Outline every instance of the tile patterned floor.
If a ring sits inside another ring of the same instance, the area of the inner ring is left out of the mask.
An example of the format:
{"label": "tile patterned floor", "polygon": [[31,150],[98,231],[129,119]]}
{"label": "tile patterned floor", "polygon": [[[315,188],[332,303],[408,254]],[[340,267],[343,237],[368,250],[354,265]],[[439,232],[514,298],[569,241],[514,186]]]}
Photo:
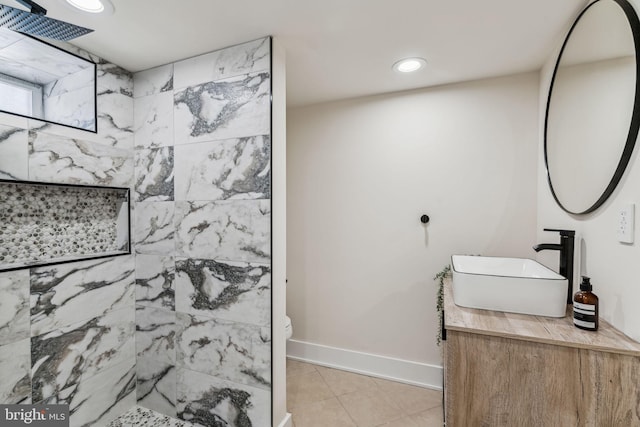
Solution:
{"label": "tile patterned floor", "polygon": [[288,410],[293,416],[294,427],[443,427],[441,392],[319,366],[287,359],[287,398]]}
{"label": "tile patterned floor", "polygon": [[193,424],[166,416],[151,410],[139,406],[135,406],[125,413],[109,423],[106,427],[193,427]]}
{"label": "tile patterned floor", "polygon": [[[319,366],[287,359],[287,397],[288,411],[292,413],[294,427],[443,427],[441,392]],[[136,406],[112,422],[106,427],[192,427],[193,424],[171,418],[145,408]]]}

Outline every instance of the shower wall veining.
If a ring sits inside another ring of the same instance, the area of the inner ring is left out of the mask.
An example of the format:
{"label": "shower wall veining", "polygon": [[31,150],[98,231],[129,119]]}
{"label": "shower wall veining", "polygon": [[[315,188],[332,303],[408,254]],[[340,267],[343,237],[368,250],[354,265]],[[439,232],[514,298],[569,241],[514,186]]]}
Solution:
{"label": "shower wall veining", "polygon": [[270,38],[259,40],[134,74],[135,183],[133,199],[135,204],[133,240],[136,254],[136,307],[137,395],[139,404],[167,415],[207,425],[252,426],[271,426],[271,355],[270,154],[271,113],[270,98]]}
{"label": "shower wall veining", "polygon": [[[102,425],[135,404],[135,262],[133,254],[115,257],[24,269],[0,274],[0,403],[69,403],[72,426]],[[4,179],[127,187],[133,185],[133,79],[131,73],[87,53],[73,49],[73,52],[98,63],[97,97],[98,129],[97,134],[0,113],[0,178]],[[79,104],[73,111],[77,111],[79,121],[85,121],[85,117]],[[68,102],[75,97],[63,97]]]}
{"label": "shower wall veining", "polygon": [[134,74],[84,52],[70,49],[98,63],[98,133],[95,134],[0,113],[0,179],[131,187],[133,255],[55,265],[0,273],[0,403],[70,403],[72,426],[102,426],[137,403],[167,415],[208,425],[271,426],[271,173],[270,38],[266,38]]}

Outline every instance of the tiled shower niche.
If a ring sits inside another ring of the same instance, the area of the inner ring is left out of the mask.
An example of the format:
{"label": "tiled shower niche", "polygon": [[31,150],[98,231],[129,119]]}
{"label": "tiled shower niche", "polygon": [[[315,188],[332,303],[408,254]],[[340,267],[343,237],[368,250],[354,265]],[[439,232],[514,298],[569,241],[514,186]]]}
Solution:
{"label": "tiled shower niche", "polygon": [[29,267],[129,254],[130,250],[130,223],[129,188],[85,186],[79,185],[0,180],[0,271],[6,271]]}

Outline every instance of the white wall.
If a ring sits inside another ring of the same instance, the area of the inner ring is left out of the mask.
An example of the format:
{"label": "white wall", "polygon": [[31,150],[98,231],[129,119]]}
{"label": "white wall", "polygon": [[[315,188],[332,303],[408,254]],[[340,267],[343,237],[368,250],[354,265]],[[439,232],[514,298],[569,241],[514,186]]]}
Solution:
{"label": "white wall", "polygon": [[[535,244],[539,77],[536,73],[336,102],[288,110],[287,145],[287,231],[288,313],[293,320],[294,340],[440,366],[442,357],[434,341],[438,326],[435,308],[436,285],[432,277],[450,262],[451,253],[494,255],[534,256],[531,246]],[[425,213],[432,218],[426,229],[418,218]]]}
{"label": "white wall", "polygon": [[286,284],[286,109],[286,53],[278,38],[273,38],[272,44],[272,144],[272,244],[272,338],[272,426],[289,426],[290,414],[287,414],[286,401],[286,347],[285,326]]}
{"label": "white wall", "polygon": [[[556,205],[549,190],[546,179],[546,171],[543,159],[544,135],[542,131],[544,123],[544,109],[556,54],[552,56],[541,73],[540,98],[540,126],[538,184],[538,238],[540,242],[552,242],[558,239],[554,234],[541,232],[544,227],[575,229],[581,236],[580,252],[578,258],[582,261],[575,275],[585,274],[591,277],[595,293],[600,297],[600,316],[635,340],[640,341],[640,321],[633,317],[637,311],[637,302],[640,297],[640,286],[635,268],[640,258],[640,236],[637,225],[635,235],[636,243],[630,245],[617,242],[616,230],[618,210],[625,204],[634,203],[639,209],[640,195],[640,165],[638,161],[638,146],[636,146],[627,170],[612,197],[600,208],[590,215],[582,216],[572,216],[567,214]],[[547,254],[541,253],[538,259],[551,267],[557,266],[557,254]],[[640,0],[630,0],[637,12],[640,6]],[[576,289],[579,283],[576,279],[574,285]]]}

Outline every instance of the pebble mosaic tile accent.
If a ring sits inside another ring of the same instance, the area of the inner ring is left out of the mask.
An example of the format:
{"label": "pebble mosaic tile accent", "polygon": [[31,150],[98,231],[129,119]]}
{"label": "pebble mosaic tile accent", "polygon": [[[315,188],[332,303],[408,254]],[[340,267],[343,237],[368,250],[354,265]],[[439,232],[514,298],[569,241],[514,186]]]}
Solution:
{"label": "pebble mosaic tile accent", "polygon": [[118,231],[117,226],[124,190],[77,187],[68,187],[22,183],[0,182],[0,268],[10,268],[14,266],[41,264],[54,260],[67,259],[118,252],[127,249],[118,247]]}
{"label": "pebble mosaic tile accent", "polygon": [[131,427],[135,426],[148,427],[193,427],[193,424],[163,415],[149,409],[137,406],[128,411],[124,414],[109,423],[106,427]]}

